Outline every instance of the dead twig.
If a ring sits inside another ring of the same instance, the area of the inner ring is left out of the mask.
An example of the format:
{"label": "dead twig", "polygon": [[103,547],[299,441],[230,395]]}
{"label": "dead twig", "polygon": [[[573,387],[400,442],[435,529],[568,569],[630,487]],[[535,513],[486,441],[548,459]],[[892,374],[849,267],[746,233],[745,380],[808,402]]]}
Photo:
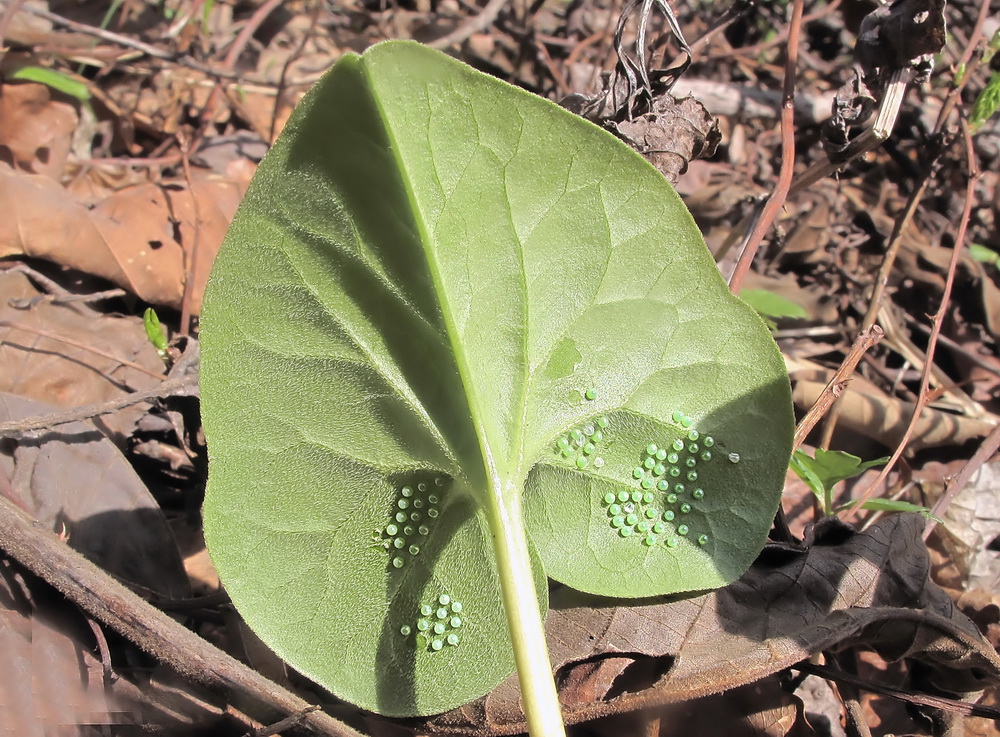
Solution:
{"label": "dead twig", "polygon": [[0,437],[14,436],[33,431],[48,429],[56,426],[111,413],[130,406],[158,398],[163,398],[181,393],[188,388],[197,385],[198,379],[197,374],[187,374],[168,378],[153,387],[100,403],[21,420],[0,423]]}
{"label": "dead twig", "polygon": [[799,176],[791,186],[790,197],[810,187],[817,182],[842,170],[851,162],[878,148],[891,134],[908,86],[913,77],[913,71],[908,67],[894,70],[882,99],[876,119],[870,128],[854,139],[837,156],[815,163]]}
{"label": "dead twig", "polygon": [[782,157],[777,184],[774,191],[763,208],[745,242],[735,269],[729,281],[730,292],[738,294],[744,279],[749,270],[759,246],[785,202],[790,190],[794,172],[795,152],[794,102],[799,40],[803,11],[804,0],[794,0],[788,38],[781,115]]}
{"label": "dead twig", "polygon": [[931,180],[934,167],[942,154],[943,147],[937,147],[925,175],[918,186],[910,193],[903,210],[896,219],[886,248],[886,252],[877,275],[868,309],[862,322],[862,331],[870,328],[876,321],[880,312],[886,289],[898,254],[901,248],[903,233],[912,220]]}
{"label": "dead twig", "polygon": [[962,127],[969,173],[963,210],[946,278],[943,294],[937,311],[932,318],[932,330],[929,339],[916,403],[906,430],[889,461],[881,470],[873,482],[847,511],[844,516],[845,522],[853,519],[867,500],[871,498],[879,487],[886,479],[905,450],[923,409],[929,399],[929,387],[937,341],[949,304],[958,263],[963,249],[975,195],[975,186],[980,176],[977,165],[970,131],[963,120]]}
{"label": "dead twig", "polygon": [[793,451],[801,446],[813,428],[826,413],[829,408],[847,386],[862,356],[882,339],[883,331],[876,325],[859,334],[844,360],[821,394],[800,422],[796,428],[793,441]]}
{"label": "dead twig", "polygon": [[184,265],[184,281],[182,295],[180,325],[179,334],[185,337],[189,335],[192,325],[193,304],[195,292],[199,251],[201,224],[201,214],[198,197],[195,192],[191,173],[189,157],[190,150],[186,145],[186,136],[178,135],[182,153],[181,160],[186,185],[191,196],[194,219],[190,243],[182,244],[182,249]]}
{"label": "dead twig", "polygon": [[[239,57],[252,39],[254,34],[272,12],[282,5],[283,0],[269,0],[257,8],[237,35],[226,54],[222,67],[229,72],[233,72]],[[200,145],[210,124],[214,118],[224,91],[222,83],[217,80],[199,114],[200,124],[197,130],[187,145],[186,150],[182,142],[182,149],[189,151],[196,151]],[[185,157],[182,151],[182,163]],[[186,329],[182,322],[182,331]]]}
{"label": "dead twig", "polygon": [[21,273],[25,275],[37,285],[51,295],[68,296],[74,294],[67,290],[61,285],[44,274],[23,263],[17,263],[7,268],[3,268],[1,273]]}
{"label": "dead twig", "polygon": [[94,636],[101,659],[104,682],[106,688],[110,688],[117,679],[117,675],[114,673],[113,666],[111,659],[110,649],[103,631],[99,623],[90,617],[86,617],[86,621]]}
{"label": "dead twig", "polygon": [[[959,473],[948,480],[945,492],[934,506],[931,513],[933,517],[941,518],[954,498],[968,483],[974,473],[984,464],[991,459],[1000,447],[1000,425],[998,425],[984,440],[976,452],[964,465]],[[936,527],[937,523],[935,519],[929,519],[923,534],[923,540],[927,539]]]}
{"label": "dead twig", "polygon": [[226,654],[128,590],[91,562],[62,542],[50,531],[6,499],[0,496],[0,549],[55,588],[88,613],[186,677],[239,699],[246,709],[253,704],[258,715],[269,721],[276,714],[302,714],[300,724],[315,733],[332,737],[362,737],[358,731],[320,711],[308,711],[312,706],[277,684]]}
{"label": "dead twig", "polygon": [[428,43],[431,48],[444,49],[461,44],[473,35],[484,31],[495,22],[508,0],[490,0],[485,7],[476,15],[461,24],[451,32],[442,37]]}
{"label": "dead twig", "polygon": [[[942,334],[938,336],[938,341],[943,345],[954,351],[977,366],[995,375],[1000,376],[1000,368],[984,359],[984,358],[973,351],[963,346],[945,335]],[[904,318],[907,323],[924,334],[930,335],[931,329],[908,314],[904,314]]]}
{"label": "dead twig", "polygon": [[46,303],[60,305],[64,304],[81,303],[87,304],[108,299],[125,296],[127,294],[125,290],[117,288],[89,294],[69,294],[61,295],[53,294],[41,295],[31,298],[20,299],[12,298],[7,302],[12,308],[29,310],[40,304]]}
{"label": "dead twig", "polygon": [[850,674],[844,671],[826,666],[819,666],[804,661],[791,667],[796,670],[836,682],[843,682],[863,690],[891,697],[910,703],[957,713],[964,715],[992,719],[1000,719],[1000,710],[990,706],[966,703],[958,700],[917,693],[889,685],[876,683]]}
{"label": "dead twig", "polygon": [[300,724],[305,716],[319,709],[319,706],[313,705],[306,708],[266,727],[249,732],[245,737],[269,737],[280,732],[291,728]]}
{"label": "dead twig", "polygon": [[272,112],[267,143],[272,143],[275,139],[277,130],[278,114],[281,105],[281,101],[287,87],[287,76],[292,64],[301,56],[310,38],[315,31],[318,21],[320,11],[324,4],[319,0],[313,0],[309,26],[303,34],[299,42],[285,61],[280,74],[275,93],[275,102]]}
{"label": "dead twig", "polygon": [[100,349],[46,330],[7,320],[0,320],[0,327],[5,327],[36,335],[60,342],[103,357],[146,374],[157,379],[163,379],[163,374],[152,371],[134,362],[116,356]]}
{"label": "dead twig", "polygon": [[114,44],[139,51],[148,56],[195,70],[216,78],[251,81],[257,84],[274,85],[265,80],[237,73],[227,69],[218,69],[193,60],[186,55],[169,52],[130,37],[68,19],[46,10],[25,4],[19,11],[48,20],[54,24],[82,34],[89,35]]}

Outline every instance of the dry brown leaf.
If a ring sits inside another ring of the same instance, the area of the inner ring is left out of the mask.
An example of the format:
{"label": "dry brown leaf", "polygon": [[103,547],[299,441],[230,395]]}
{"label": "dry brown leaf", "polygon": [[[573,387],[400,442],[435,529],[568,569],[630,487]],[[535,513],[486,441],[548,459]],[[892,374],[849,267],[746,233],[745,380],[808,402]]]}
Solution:
{"label": "dry brown leaf", "polygon": [[663,725],[659,737],[684,737],[719,734],[719,725],[725,725],[725,737],[804,737],[815,734],[801,716],[801,700],[784,690],[776,677],[770,677],[749,685],[718,694],[678,704],[677,709]]}
{"label": "dry brown leaf", "polygon": [[[877,441],[890,448],[894,447],[902,437],[913,412],[914,404],[873,393],[863,393],[849,387],[841,394],[839,424],[853,432]],[[995,427],[992,423],[949,413],[925,407],[922,411],[908,445],[909,449],[916,450],[931,447],[960,445],[970,440],[984,437]],[[793,399],[797,407],[806,410],[813,405],[825,387],[825,383],[799,379],[793,390]]]}
{"label": "dry brown leaf", "polygon": [[[156,377],[142,373],[117,361],[53,339],[7,327],[0,327],[0,390],[66,408],[85,406],[120,397],[132,390],[147,388],[157,384]],[[121,359],[136,363],[155,373],[165,373],[163,364],[146,337],[141,319],[104,315],[80,303],[61,304],[41,303],[30,309],[13,309],[7,301],[13,299],[30,300],[42,295],[24,274],[16,272],[0,273],[0,294],[5,299],[0,305],[0,319],[63,336]],[[149,408],[143,403],[102,417],[97,421],[119,443],[131,434],[137,421]]]}
{"label": "dry brown leaf", "polygon": [[72,134],[78,124],[78,115],[73,106],[65,102],[53,100],[50,88],[43,84],[28,82],[13,84],[0,84],[0,159],[10,167],[58,180],[62,174],[71,145]]}
{"label": "dry brown leaf", "polygon": [[[0,469],[6,482],[5,495],[24,509],[44,527],[66,538],[68,545],[120,579],[167,598],[183,598],[190,595],[190,587],[175,544],[160,508],[132,467],[116,447],[89,422],[73,422],[27,437],[5,439],[0,455]],[[0,422],[47,414],[55,409],[50,406],[26,398],[0,393]]]}
{"label": "dry brown leaf", "polygon": [[41,176],[20,173],[0,164],[0,210],[6,214],[0,223],[0,256],[21,255],[42,258],[110,280],[152,304],[180,308],[182,300],[185,270],[185,253],[198,241],[192,309],[197,312],[211,265],[244,191],[241,184],[212,176],[193,181],[194,197],[182,183],[144,184],[121,190],[89,210],[53,181]]}
{"label": "dry brown leaf", "polygon": [[0,721],[5,735],[24,737],[47,737],[61,735],[150,733],[167,735],[232,734],[231,717],[225,712],[222,698],[189,681],[183,683],[178,676],[158,665],[151,675],[144,663],[135,669],[116,667],[111,679],[106,682],[102,663],[97,658],[93,634],[76,607],[69,606],[46,585],[6,562],[0,564]]}
{"label": "dry brown leaf", "polygon": [[[136,84],[135,78],[123,77],[102,86],[112,104],[131,115],[139,127],[144,127],[160,135],[178,133],[188,116],[202,114],[214,87],[214,81],[202,72],[191,69],[170,67],[158,71],[140,85]],[[227,105],[217,105],[211,122],[224,124],[231,115]]]}
{"label": "dry brown leaf", "polygon": [[[926,671],[940,676],[954,692],[969,692],[1000,682],[1000,657],[941,589],[929,581],[929,557],[920,537],[925,521],[917,515],[896,515],[882,519],[866,532],[857,534],[831,518],[815,528],[815,536],[800,549],[770,544],[749,571],[736,583],[703,596],[680,600],[652,599],[625,605],[563,589],[553,593],[546,631],[558,680],[564,685],[561,700],[565,719],[571,723],[708,695],[750,683],[788,667],[817,652],[857,646],[873,649],[890,659],[908,658],[920,661]],[[488,735],[514,734],[525,730],[515,676],[482,699],[428,721],[427,727],[437,732]]]}
{"label": "dry brown leaf", "polygon": [[726,737],[815,737],[815,733],[804,717],[801,702],[796,696],[787,692],[777,677],[772,677],[727,692],[688,701],[605,718],[588,724],[586,734],[596,737],[620,737],[624,735],[654,735],[658,737],[693,737],[722,734]]}
{"label": "dry brown leaf", "polygon": [[813,191],[804,193],[794,207],[786,206],[786,212],[781,221],[782,226],[788,230],[782,251],[787,255],[797,255],[799,260],[805,263],[818,263],[826,261],[829,257],[825,250],[834,232],[834,220],[833,215],[836,199],[830,188],[815,187]]}
{"label": "dry brown leaf", "polygon": [[[996,737],[998,730],[998,724],[996,720],[992,720],[980,717],[969,717],[964,720],[964,737]],[[988,688],[978,703],[985,706],[990,706],[995,709],[1000,708],[1000,689],[994,688]]]}
{"label": "dry brown leaf", "polygon": [[80,616],[73,608],[67,608],[59,601],[30,594],[25,583],[5,561],[0,570],[0,700],[4,733],[21,737],[49,737],[68,725],[99,724],[103,717],[108,725],[113,723],[111,715],[121,710],[110,693],[105,692],[100,662],[95,659],[89,640]]}
{"label": "dry brown leaf", "polygon": [[612,124],[622,138],[656,167],[671,183],[676,184],[680,176],[686,172],[692,159],[708,158],[713,155],[721,139],[717,120],[709,113],[701,102],[694,98],[675,99],[670,93],[665,93],[654,101],[652,111],[632,119]]}
{"label": "dry brown leaf", "polygon": [[791,273],[770,276],[751,271],[744,280],[743,289],[761,289],[784,298],[804,308],[811,322],[822,324],[835,324],[838,318],[836,305],[828,291],[817,285],[805,286],[801,285],[795,275]]}
{"label": "dry brown leaf", "polygon": [[[944,523],[935,529],[936,542],[945,553],[948,564],[961,577],[956,588],[995,590],[1000,584],[1000,553],[991,548],[991,543],[1000,537],[1000,463],[988,463],[979,468],[966,485],[953,497],[948,506],[941,514]],[[928,505],[933,505],[944,492],[944,485],[927,478],[925,470],[920,481],[922,491]],[[950,476],[955,476],[961,463],[957,461],[952,464]]]}

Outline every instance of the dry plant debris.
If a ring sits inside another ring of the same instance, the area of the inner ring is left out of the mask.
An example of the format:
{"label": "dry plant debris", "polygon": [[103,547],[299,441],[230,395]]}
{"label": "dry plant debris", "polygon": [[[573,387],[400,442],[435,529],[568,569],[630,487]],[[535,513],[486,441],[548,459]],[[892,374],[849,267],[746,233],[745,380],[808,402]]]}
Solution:
{"label": "dry plant debris", "polygon": [[[306,89],[343,54],[387,38],[412,38],[445,48],[473,65],[567,105],[623,136],[678,184],[725,276],[799,305],[807,317],[773,317],[801,417],[823,396],[831,401],[802,447],[845,450],[867,460],[902,450],[884,479],[870,473],[837,486],[837,504],[873,495],[931,507],[942,523],[884,512],[840,512],[845,521],[818,518],[809,490],[791,474],[770,544],[744,578],[723,590],[687,599],[610,604],[555,589],[548,630],[565,715],[575,734],[707,735],[994,734],[1000,712],[1000,554],[997,465],[1000,370],[1000,125],[994,116],[972,131],[967,118],[1000,64],[1000,26],[983,0],[932,0],[660,4],[594,0],[575,2],[279,2],[11,0],[0,8],[0,268],[0,482],[4,535],[0,536],[0,697],[6,726],[31,736],[57,724],[142,724],[162,734],[243,734],[292,717],[284,734],[513,734],[524,729],[514,680],[466,707],[422,723],[390,724],[335,703],[268,652],[227,604],[203,548],[198,514],[207,466],[197,399],[197,315],[210,265],[257,163]],[[101,566],[86,581],[115,577],[132,592],[111,615],[70,590],[58,571],[20,557],[6,535],[13,508],[34,518],[41,551],[76,550]],[[161,622],[166,642],[133,644],[117,616],[153,623],[157,608],[183,620],[193,639]],[[249,677],[225,659],[210,692],[192,678],[212,642],[260,671]],[[176,346],[174,366],[165,365],[145,338],[141,314],[155,306]],[[875,324],[882,339],[852,352],[858,336]],[[39,429],[26,420],[55,413],[61,424]],[[616,63],[628,51],[631,77]]]}

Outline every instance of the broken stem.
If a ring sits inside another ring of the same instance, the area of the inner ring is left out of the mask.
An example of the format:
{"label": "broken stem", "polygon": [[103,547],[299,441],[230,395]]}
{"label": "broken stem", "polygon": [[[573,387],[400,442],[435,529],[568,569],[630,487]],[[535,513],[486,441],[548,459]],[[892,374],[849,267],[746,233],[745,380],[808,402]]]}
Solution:
{"label": "broken stem", "polygon": [[259,708],[255,710],[269,722],[275,713],[284,715],[304,714],[300,723],[315,733],[335,737],[361,737],[360,733],[320,711],[308,712],[311,705],[215,647],[181,624],[148,604],[57,538],[54,534],[5,498],[0,495],[0,548],[12,558],[54,587],[92,616],[187,677],[226,693],[237,694]]}
{"label": "broken stem", "polygon": [[804,0],[794,0],[789,28],[781,115],[782,157],[778,180],[774,191],[762,210],[746,240],[735,269],[729,281],[730,292],[738,295],[744,279],[749,270],[759,246],[786,200],[791,187],[794,171],[795,152],[794,127],[794,96],[799,40],[803,11]]}

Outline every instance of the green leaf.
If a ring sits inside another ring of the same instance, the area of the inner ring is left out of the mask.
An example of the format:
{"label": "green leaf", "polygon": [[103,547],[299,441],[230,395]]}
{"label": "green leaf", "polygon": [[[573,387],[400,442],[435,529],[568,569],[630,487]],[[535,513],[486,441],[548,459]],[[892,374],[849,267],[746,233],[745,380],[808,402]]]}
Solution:
{"label": "green leaf", "polygon": [[816,462],[802,450],[796,450],[791,459],[789,466],[806,484],[824,506],[824,511],[828,512],[827,495],[827,486],[823,477],[815,469]]}
{"label": "green leaf", "polygon": [[144,327],[147,338],[162,358],[167,357],[167,350],[169,346],[165,333],[156,313],[153,308],[147,308],[144,313]]}
{"label": "green leaf", "polygon": [[1000,105],[1000,72],[993,72],[988,82],[977,98],[972,108],[969,118],[970,127],[975,131],[983,125],[996,111]]}
{"label": "green leaf", "polygon": [[833,487],[839,482],[859,475],[869,468],[885,464],[888,460],[888,456],[865,462],[858,457],[842,451],[828,451],[818,447],[813,458],[805,452],[800,450],[795,451],[790,464],[791,468],[809,487],[824,505],[824,510],[827,514],[831,513]]}
{"label": "green leaf", "polygon": [[[903,513],[913,512],[944,525],[944,521],[934,516],[931,512],[930,508],[904,501],[878,498],[868,499],[862,506],[862,509],[877,511],[885,511]],[[839,507],[845,510],[856,506],[857,502],[853,501]]]}
{"label": "green leaf", "polygon": [[44,84],[55,90],[75,98],[87,104],[92,96],[87,85],[74,77],[59,71],[45,67],[31,65],[21,67],[6,76],[10,80],[31,81]]}
{"label": "green leaf", "polygon": [[775,319],[786,318],[808,318],[809,314],[802,306],[786,298],[763,289],[745,289],[740,292],[740,298],[761,315]]}
{"label": "green leaf", "polygon": [[[793,431],[789,384],[779,352],[757,315],[728,292],[684,204],[653,167],[609,134],[547,102],[411,42],[386,42],[360,56],[347,55],[308,94],[263,162],[216,260],[202,318],[202,410],[210,449],[209,483],[204,511],[207,543],[231,598],[257,634],[298,669],[343,699],[387,715],[433,714],[482,696],[511,672],[514,663],[501,596],[524,584],[508,567],[505,536],[517,542],[522,507],[533,544],[534,590],[544,607],[547,574],[588,591],[607,595],[646,596],[722,585],[740,576],[762,546],[779,499]],[[695,430],[674,466],[698,474],[674,503],[655,490],[655,503],[630,501],[642,489],[632,470],[643,463],[649,442],[666,447]],[[402,635],[441,594],[462,603],[460,643],[433,652],[415,631]],[[644,535],[621,536],[604,496],[629,491],[629,502],[645,509],[677,510],[647,547]],[[511,634],[519,647],[523,608],[511,608]],[[396,521],[396,514],[423,515],[419,521]]]}
{"label": "green leaf", "polygon": [[981,244],[971,243],[968,247],[970,255],[977,261],[984,263],[989,263],[995,265],[1000,264],[1000,255],[990,248]]}

